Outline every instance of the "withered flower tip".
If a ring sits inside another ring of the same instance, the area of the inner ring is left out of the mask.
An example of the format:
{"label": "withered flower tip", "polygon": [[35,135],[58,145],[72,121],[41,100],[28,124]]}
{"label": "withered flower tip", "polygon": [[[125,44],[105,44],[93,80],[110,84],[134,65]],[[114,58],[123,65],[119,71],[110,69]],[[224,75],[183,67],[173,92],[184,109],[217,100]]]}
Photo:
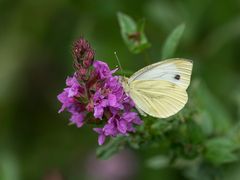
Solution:
{"label": "withered flower tip", "polygon": [[92,64],[94,59],[94,55],[95,55],[94,51],[91,47],[89,43],[85,39],[81,38],[80,39],[74,42],[73,45],[73,52],[74,64],[76,69],[89,68]]}

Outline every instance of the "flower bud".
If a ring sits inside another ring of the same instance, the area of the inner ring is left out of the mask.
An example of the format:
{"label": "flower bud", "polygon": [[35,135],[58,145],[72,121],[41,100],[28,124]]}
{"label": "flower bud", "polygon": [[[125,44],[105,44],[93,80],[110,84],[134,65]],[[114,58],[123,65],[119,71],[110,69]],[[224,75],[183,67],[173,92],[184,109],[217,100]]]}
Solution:
{"label": "flower bud", "polygon": [[78,67],[88,68],[92,65],[94,58],[94,51],[91,47],[90,45],[85,39],[81,38],[80,39],[74,42],[73,47],[73,57],[75,62],[75,66],[78,70],[80,68]]}
{"label": "flower bud", "polygon": [[91,66],[93,62],[94,58],[94,52],[92,51],[87,51],[85,57],[85,59],[83,61],[83,67],[87,68]]}

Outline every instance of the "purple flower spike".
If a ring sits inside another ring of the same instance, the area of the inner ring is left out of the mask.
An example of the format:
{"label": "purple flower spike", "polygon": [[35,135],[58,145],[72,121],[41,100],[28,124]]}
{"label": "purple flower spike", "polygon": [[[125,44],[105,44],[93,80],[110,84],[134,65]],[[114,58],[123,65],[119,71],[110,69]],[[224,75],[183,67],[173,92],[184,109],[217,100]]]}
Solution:
{"label": "purple flower spike", "polygon": [[[119,81],[119,77],[112,74],[118,69],[111,70],[105,62],[99,61],[94,61],[94,52],[87,41],[82,38],[74,43],[73,50],[73,54],[75,62],[76,71],[72,77],[68,77],[66,81],[66,88],[58,96],[58,100],[63,104],[59,112],[66,110],[71,113],[70,122],[79,128],[88,123],[96,123],[97,128],[92,129],[99,134],[98,140],[98,144],[101,145],[105,142],[106,137],[114,137],[118,135],[126,135],[130,132],[134,132],[135,130],[134,126],[142,123],[137,113],[133,111],[134,109],[134,104],[130,97],[125,93],[122,86]],[[100,120],[102,125],[99,127]]]}

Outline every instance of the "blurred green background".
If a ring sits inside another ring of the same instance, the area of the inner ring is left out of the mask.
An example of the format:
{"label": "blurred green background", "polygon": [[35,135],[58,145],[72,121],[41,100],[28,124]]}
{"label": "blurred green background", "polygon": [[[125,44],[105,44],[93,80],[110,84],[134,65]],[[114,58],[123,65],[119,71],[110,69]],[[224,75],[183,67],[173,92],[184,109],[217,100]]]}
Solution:
{"label": "blurred green background", "polygon": [[[73,73],[71,49],[72,42],[81,36],[85,37],[92,45],[96,52],[96,58],[108,62],[113,69],[117,64],[113,51],[117,51],[120,60],[124,69],[134,71],[146,65],[143,54],[133,55],[129,52],[121,37],[116,13],[120,11],[125,13],[136,19],[146,18],[146,35],[153,46],[148,50],[153,63],[161,58],[161,48],[168,34],[178,25],[182,22],[186,22],[186,30],[176,53],[175,57],[182,57],[194,60],[194,69],[193,78],[200,78],[205,81],[210,91],[234,120],[240,120],[240,26],[240,0],[203,0],[199,1],[193,0],[178,1],[174,0],[141,0],[135,1],[123,0],[119,1],[109,0],[97,0],[93,1],[85,0],[43,0],[39,1],[25,0],[0,0],[0,136],[0,179],[4,180],[33,179],[56,180],[68,179],[72,180],[83,179],[130,179],[134,177],[140,179],[178,179],[182,178],[178,172],[170,169],[154,170],[146,167],[145,158],[152,156],[146,152],[132,152],[126,151],[115,157],[108,163],[95,160],[95,150],[97,146],[97,136],[89,126],[78,129],[74,126],[68,126],[68,113],[57,114],[60,104],[56,98],[57,94],[61,92],[65,85],[65,77]],[[126,168],[128,163],[132,163],[131,168]],[[236,178],[240,176],[231,174]],[[99,167],[104,167],[102,171]]]}

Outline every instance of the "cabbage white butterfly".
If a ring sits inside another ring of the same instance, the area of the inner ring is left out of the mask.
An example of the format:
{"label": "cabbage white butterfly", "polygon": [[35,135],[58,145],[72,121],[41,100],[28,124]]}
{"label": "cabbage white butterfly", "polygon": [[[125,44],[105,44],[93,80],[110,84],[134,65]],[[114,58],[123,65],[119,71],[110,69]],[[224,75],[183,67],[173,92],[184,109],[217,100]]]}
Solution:
{"label": "cabbage white butterfly", "polygon": [[130,78],[122,77],[121,76],[120,80],[126,93],[131,97],[134,102],[136,107],[141,114],[148,114],[154,117],[161,118],[166,118],[170,116],[175,114],[183,108],[187,102],[188,96],[186,90],[189,86],[192,72],[192,68],[193,64],[191,60],[184,59],[178,58],[174,58],[155,63],[145,67],[134,73]]}

